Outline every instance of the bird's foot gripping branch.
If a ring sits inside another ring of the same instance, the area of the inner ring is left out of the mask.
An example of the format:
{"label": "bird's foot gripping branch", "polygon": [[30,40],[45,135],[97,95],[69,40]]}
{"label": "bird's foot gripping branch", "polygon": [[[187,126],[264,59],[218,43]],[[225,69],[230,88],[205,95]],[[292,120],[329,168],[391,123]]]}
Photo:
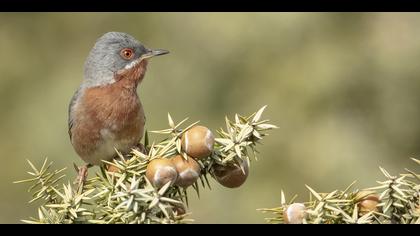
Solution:
{"label": "bird's foot gripping branch", "polygon": [[[296,196],[287,202],[283,190],[281,194],[280,207],[272,208],[257,209],[261,211],[275,213],[274,217],[266,218],[269,223],[290,224],[377,224],[420,224],[420,175],[406,168],[406,172],[397,176],[393,176],[384,169],[380,168],[386,179],[383,181],[377,181],[378,185],[367,189],[359,190],[352,190],[353,183],[344,190],[337,190],[327,193],[320,193],[307,186],[310,194],[310,199],[306,202],[295,202]],[[413,158],[414,162],[420,165],[420,161]]]}
{"label": "bird's foot gripping branch", "polygon": [[133,149],[131,153],[123,155],[117,151],[118,157],[111,162],[104,162],[94,177],[89,178],[81,184],[74,185],[70,184],[70,180],[63,184],[65,176],[63,172],[65,168],[57,170],[51,170],[51,164],[46,159],[39,169],[28,161],[32,169],[29,173],[32,177],[16,183],[33,183],[29,190],[33,193],[31,202],[41,202],[38,211],[38,216],[23,221],[29,223],[183,223],[191,221],[187,208],[188,204],[187,188],[192,187],[199,196],[200,188],[210,188],[209,175],[224,187],[233,188],[238,187],[244,183],[248,176],[251,157],[256,158],[256,147],[266,135],[266,131],[277,127],[261,119],[265,106],[250,116],[235,115],[234,120],[230,120],[226,117],[226,129],[221,129],[217,131],[219,138],[215,138],[212,132],[204,126],[198,126],[197,122],[182,128],[187,119],[176,124],[168,113],[169,129],[151,132],[166,136],[161,142],[151,142],[146,131],[143,147],[138,149]]}

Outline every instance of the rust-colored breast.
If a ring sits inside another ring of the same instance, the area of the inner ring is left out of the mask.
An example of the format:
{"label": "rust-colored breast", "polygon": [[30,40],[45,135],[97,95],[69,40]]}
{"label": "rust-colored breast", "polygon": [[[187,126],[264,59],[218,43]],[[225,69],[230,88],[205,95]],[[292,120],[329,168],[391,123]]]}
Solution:
{"label": "rust-colored breast", "polygon": [[126,79],[122,79],[112,84],[100,87],[89,88],[85,89],[74,108],[73,125],[71,129],[72,138],[71,136],[72,143],[76,151],[82,158],[85,161],[92,164],[99,164],[101,159],[111,160],[115,154],[114,147],[122,151],[127,151],[139,142],[142,136],[145,122],[143,109],[136,92],[137,82],[133,80]]}

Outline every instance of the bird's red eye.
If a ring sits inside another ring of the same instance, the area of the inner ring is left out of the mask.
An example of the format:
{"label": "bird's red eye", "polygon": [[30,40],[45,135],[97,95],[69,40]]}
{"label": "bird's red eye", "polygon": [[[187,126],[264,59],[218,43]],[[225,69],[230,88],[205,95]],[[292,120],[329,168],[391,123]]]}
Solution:
{"label": "bird's red eye", "polygon": [[123,58],[127,60],[129,60],[133,58],[134,54],[133,50],[129,48],[124,48],[126,49],[121,50],[120,54],[122,57]]}

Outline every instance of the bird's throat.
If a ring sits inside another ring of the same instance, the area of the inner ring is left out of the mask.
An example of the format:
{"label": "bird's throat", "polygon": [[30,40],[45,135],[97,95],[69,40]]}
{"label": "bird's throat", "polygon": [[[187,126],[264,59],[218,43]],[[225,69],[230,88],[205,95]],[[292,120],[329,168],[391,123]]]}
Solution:
{"label": "bird's throat", "polygon": [[143,79],[147,70],[147,66],[148,64],[147,60],[143,60],[138,63],[133,66],[133,67],[125,69],[125,68],[121,70],[116,73],[114,78],[117,83],[120,83],[124,85],[124,87],[136,89],[138,85]]}

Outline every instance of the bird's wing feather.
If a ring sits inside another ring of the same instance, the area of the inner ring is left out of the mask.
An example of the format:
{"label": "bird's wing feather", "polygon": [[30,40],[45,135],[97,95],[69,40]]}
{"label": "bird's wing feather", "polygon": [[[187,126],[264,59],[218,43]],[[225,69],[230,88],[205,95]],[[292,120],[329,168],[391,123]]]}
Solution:
{"label": "bird's wing feather", "polygon": [[68,133],[70,137],[70,141],[72,139],[72,135],[71,130],[74,124],[74,108],[77,100],[80,96],[81,92],[81,88],[80,86],[74,94],[70,102],[68,112]]}

